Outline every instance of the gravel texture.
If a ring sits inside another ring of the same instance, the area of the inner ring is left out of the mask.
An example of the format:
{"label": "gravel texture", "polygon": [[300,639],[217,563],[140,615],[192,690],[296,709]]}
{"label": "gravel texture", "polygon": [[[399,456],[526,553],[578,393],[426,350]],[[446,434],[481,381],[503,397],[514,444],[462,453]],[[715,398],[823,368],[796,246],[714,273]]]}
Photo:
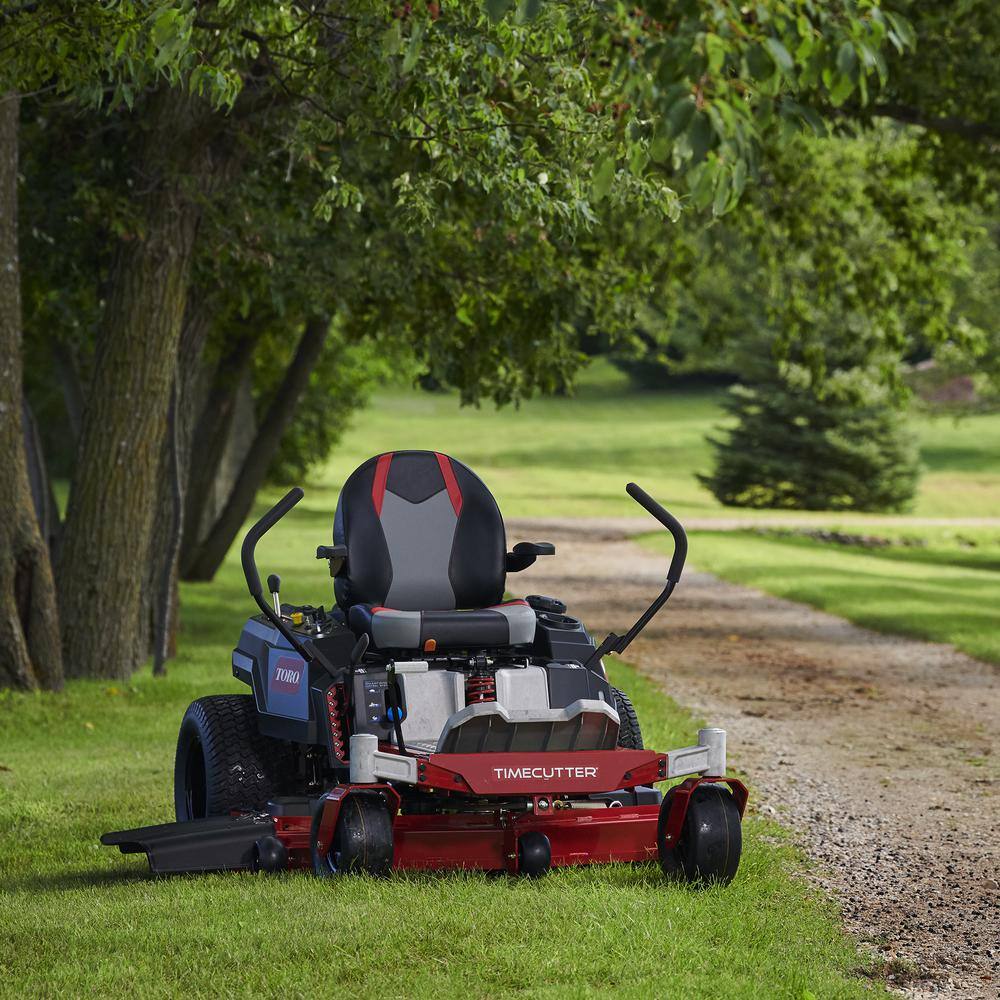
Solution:
{"label": "gravel texture", "polygon": [[[730,760],[750,777],[753,807],[792,829],[816,864],[810,875],[839,901],[846,927],[876,959],[875,965],[890,984],[912,997],[1000,997],[1000,781],[1000,670],[946,646],[866,631],[836,617],[689,569],[670,603],[627,651],[626,658],[659,682],[670,695],[729,732]],[[557,596],[600,637],[610,628],[622,633],[662,585],[666,559],[628,540],[635,527],[610,521],[510,521],[509,539],[554,540],[559,553],[509,581],[520,590]]]}

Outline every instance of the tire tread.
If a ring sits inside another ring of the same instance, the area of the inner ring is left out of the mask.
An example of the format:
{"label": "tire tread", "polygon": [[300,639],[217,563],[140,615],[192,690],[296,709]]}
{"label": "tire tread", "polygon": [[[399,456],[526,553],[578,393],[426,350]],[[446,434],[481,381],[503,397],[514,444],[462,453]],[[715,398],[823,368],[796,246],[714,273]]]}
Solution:
{"label": "tire tread", "polygon": [[270,799],[279,794],[287,794],[293,790],[297,777],[294,757],[290,746],[261,734],[258,727],[256,707],[252,695],[214,695],[199,698],[189,706],[181,725],[175,767],[175,803],[179,819],[191,817],[182,816],[183,780],[182,754],[185,742],[192,738],[192,727],[201,740],[206,770],[206,815],[227,815],[234,810],[263,810]]}
{"label": "tire tread", "polygon": [[643,740],[640,725],[636,711],[630,699],[624,692],[612,686],[611,690],[615,701],[615,708],[619,716],[620,724],[618,746],[628,749],[644,750]]}

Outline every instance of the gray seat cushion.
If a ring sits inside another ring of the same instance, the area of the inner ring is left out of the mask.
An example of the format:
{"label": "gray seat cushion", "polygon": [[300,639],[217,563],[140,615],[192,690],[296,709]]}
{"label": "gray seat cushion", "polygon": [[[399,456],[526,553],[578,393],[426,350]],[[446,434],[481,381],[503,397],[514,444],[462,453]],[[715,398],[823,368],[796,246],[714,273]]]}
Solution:
{"label": "gray seat cushion", "polygon": [[354,605],[349,611],[349,623],[356,632],[368,632],[374,646],[381,649],[419,650],[428,651],[448,649],[491,648],[525,644],[533,641],[536,624],[535,612],[522,600],[515,600],[480,609],[448,611],[411,611],[367,604]]}

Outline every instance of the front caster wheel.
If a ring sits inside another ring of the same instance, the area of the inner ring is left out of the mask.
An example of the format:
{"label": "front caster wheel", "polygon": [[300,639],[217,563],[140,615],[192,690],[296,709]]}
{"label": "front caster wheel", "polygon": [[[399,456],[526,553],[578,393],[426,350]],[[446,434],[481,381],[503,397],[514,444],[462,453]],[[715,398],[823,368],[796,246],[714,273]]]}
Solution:
{"label": "front caster wheel", "polygon": [[538,877],[548,872],[551,866],[551,847],[549,839],[545,834],[537,831],[529,831],[518,837],[518,869],[520,874],[530,877]]}
{"label": "front caster wheel", "polygon": [[258,872],[274,873],[287,870],[288,864],[288,852],[281,840],[273,836],[265,836],[255,842],[253,852],[253,871]]}
{"label": "front caster wheel", "polygon": [[386,875],[391,869],[393,857],[393,821],[388,808],[381,796],[370,793],[357,793],[348,796],[341,805],[332,841],[326,853],[321,853],[317,844],[319,828],[326,799],[321,798],[313,815],[310,842],[314,874],[321,877],[352,873],[364,873],[375,876]]}
{"label": "front caster wheel", "polygon": [[742,838],[740,810],[732,794],[719,783],[700,784],[691,795],[679,838],[675,845],[667,845],[665,841],[667,821],[677,789],[669,789],[660,807],[657,837],[658,853],[662,869],[668,877],[704,886],[712,884],[728,884],[736,874],[741,854]]}

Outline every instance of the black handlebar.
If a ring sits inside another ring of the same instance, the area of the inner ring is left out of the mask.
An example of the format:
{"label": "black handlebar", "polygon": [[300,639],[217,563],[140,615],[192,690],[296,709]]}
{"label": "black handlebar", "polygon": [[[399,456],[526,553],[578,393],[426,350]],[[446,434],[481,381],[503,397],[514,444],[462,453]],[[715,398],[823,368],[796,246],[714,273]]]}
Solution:
{"label": "black handlebar", "polygon": [[261,598],[262,588],[255,560],[255,548],[262,536],[268,531],[304,497],[302,488],[294,487],[276,504],[259,519],[248,532],[243,541],[241,551],[241,560],[243,570],[250,594],[256,599]]}
{"label": "black handlebar", "polygon": [[[241,562],[249,591],[264,615],[285,638],[295,650],[307,660],[317,659],[328,667],[326,659],[315,647],[311,640],[303,641],[296,637],[281,618],[263,597],[261,584],[255,560],[255,548],[261,537],[269,530],[303,498],[304,494],[301,488],[294,487],[253,525],[245,537],[241,549]],[[269,579],[269,584],[279,579],[273,575]]]}
{"label": "black handlebar", "polygon": [[669,531],[674,541],[674,552],[667,573],[666,584],[661,592],[623,637],[611,632],[587,659],[584,666],[591,667],[609,653],[622,653],[667,601],[680,579],[687,553],[687,536],[680,522],[645,491],[635,483],[627,483],[626,492],[642,506]]}
{"label": "black handlebar", "polygon": [[678,520],[636,483],[632,482],[626,485],[626,492],[667,528],[674,540],[674,552],[667,573],[667,579],[675,584],[679,582],[686,558],[688,545],[686,532]]}

